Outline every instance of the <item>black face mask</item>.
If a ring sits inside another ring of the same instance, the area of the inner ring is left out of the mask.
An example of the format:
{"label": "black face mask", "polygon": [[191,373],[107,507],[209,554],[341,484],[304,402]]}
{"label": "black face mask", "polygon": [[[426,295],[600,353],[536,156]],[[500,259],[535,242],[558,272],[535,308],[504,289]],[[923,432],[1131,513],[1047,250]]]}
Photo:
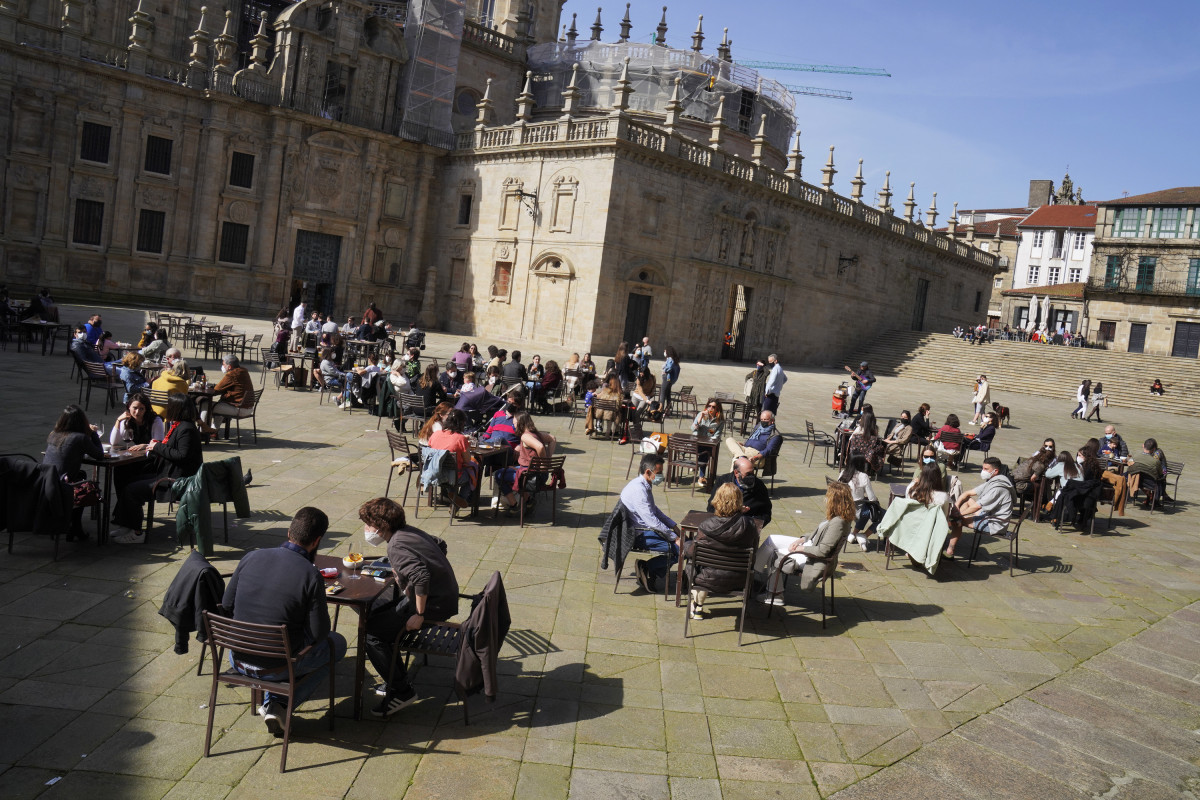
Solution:
{"label": "black face mask", "polygon": [[752,488],[755,486],[757,479],[755,475],[751,473],[740,479],[740,483],[747,488]]}

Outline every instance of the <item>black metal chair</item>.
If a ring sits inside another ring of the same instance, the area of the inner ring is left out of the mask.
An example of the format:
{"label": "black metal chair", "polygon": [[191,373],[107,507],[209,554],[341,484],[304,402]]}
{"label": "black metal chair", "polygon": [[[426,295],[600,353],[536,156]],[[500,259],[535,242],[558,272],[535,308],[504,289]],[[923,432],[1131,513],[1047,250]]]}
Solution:
{"label": "black metal chair", "polygon": [[826,452],[825,464],[829,464],[829,454],[831,450],[836,448],[837,443],[833,436],[826,432],[815,429],[814,424],[810,421],[805,422],[807,437],[807,446],[805,454],[807,458],[807,463],[811,468],[811,461],[817,447],[824,447]]}
{"label": "black metal chair", "polygon": [[[708,568],[728,573],[744,573],[745,579],[742,591],[741,608],[738,624],[738,645],[741,646],[745,620],[750,597],[755,556],[755,548],[751,547],[732,552],[727,549],[715,547],[698,538],[691,556],[687,561],[685,568],[689,586],[694,586],[694,581],[697,570]],[[688,638],[688,631],[692,605],[688,602],[685,606],[684,638]]]}
{"label": "black metal chair", "polygon": [[1009,543],[1009,570],[1011,578],[1019,556],[1019,533],[1022,522],[1026,519],[1029,513],[1024,513],[1016,517],[999,518],[989,517],[978,518],[994,523],[999,523],[1002,528],[993,532],[980,532],[974,525],[969,529],[974,531],[974,537],[966,564],[968,569],[976,558],[981,541],[984,536],[1002,539],[1006,539]]}

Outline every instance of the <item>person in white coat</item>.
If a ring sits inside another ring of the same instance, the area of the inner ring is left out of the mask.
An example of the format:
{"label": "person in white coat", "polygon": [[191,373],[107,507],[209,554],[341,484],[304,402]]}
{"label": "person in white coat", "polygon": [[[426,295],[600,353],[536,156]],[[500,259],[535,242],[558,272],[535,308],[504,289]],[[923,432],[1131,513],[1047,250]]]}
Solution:
{"label": "person in white coat", "polygon": [[977,380],[975,393],[972,401],[974,405],[974,415],[970,423],[978,426],[982,414],[990,407],[990,386],[985,375],[981,374]]}
{"label": "person in white coat", "polygon": [[782,389],[787,380],[787,376],[782,369],[776,354],[769,354],[768,359],[770,369],[765,386],[762,407],[762,411],[771,411],[773,415],[778,412],[779,400]]}

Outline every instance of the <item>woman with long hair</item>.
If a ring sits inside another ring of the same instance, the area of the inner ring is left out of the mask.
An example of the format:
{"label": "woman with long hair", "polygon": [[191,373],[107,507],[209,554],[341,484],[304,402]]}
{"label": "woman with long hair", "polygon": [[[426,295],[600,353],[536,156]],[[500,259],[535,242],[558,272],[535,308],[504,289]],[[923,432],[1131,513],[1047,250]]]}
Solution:
{"label": "woman with long hair", "polygon": [[552,411],[545,399],[556,390],[563,380],[563,373],[556,361],[552,359],[546,362],[543,374],[539,384],[535,386],[530,399],[544,414]]}
{"label": "woman with long hair", "polygon": [[[698,542],[723,554],[733,555],[758,546],[759,530],[753,519],[743,513],[743,495],[736,485],[731,482],[721,485],[713,496],[712,503],[714,515],[700,523],[696,537],[684,543],[682,550],[683,559],[692,559]],[[709,592],[724,592],[741,590],[744,585],[743,574],[708,566],[696,569],[691,588],[688,613],[691,619],[702,619],[705,613],[703,606]]]}
{"label": "woman with long hair", "polygon": [[948,502],[949,495],[945,488],[942,474],[940,469],[936,463],[925,463],[910,482],[906,488],[905,496],[927,506],[935,505],[942,506]]}
{"label": "woman with long hair", "polygon": [[[84,480],[86,475],[82,468],[82,462],[85,457],[102,458],[104,454],[97,427],[90,424],[84,410],[73,404],[64,409],[48,437],[42,463],[54,467],[57,474],[63,479],[73,482]],[[67,541],[86,538],[82,525],[83,507],[72,510],[71,530],[67,535]]]}
{"label": "woman with long hair", "polygon": [[520,474],[531,465],[533,457],[552,457],[558,444],[552,434],[540,432],[528,411],[520,410],[513,413],[513,427],[519,439],[515,449],[517,460],[516,467],[507,467],[496,472],[496,486],[499,494],[492,499],[492,507],[514,508],[519,501],[517,490],[517,480]]}
{"label": "woman with long hair", "polygon": [[1074,419],[1079,419],[1083,417],[1091,394],[1091,383],[1090,379],[1083,379],[1077,390],[1077,406],[1070,416]]}
{"label": "woman with long hair", "polygon": [[937,432],[932,441],[934,442],[937,449],[948,454],[952,454],[958,451],[962,447],[961,442],[957,441],[942,441],[947,434],[956,434],[961,437],[961,432],[959,418],[954,414],[949,414],[946,419],[945,423]]}
{"label": "woman with long hair", "polygon": [[429,439],[429,448],[451,452],[455,455],[456,489],[453,498],[454,504],[461,509],[470,506],[469,498],[473,492],[476,465],[470,454],[469,442],[463,432],[466,424],[466,416],[462,410],[452,409],[442,418],[442,430],[432,433]]}
{"label": "woman with long hair", "polygon": [[775,565],[785,558],[781,572],[789,574],[801,571],[801,589],[806,592],[814,588],[824,571],[824,564],[835,555],[843,540],[849,533],[856,513],[850,487],[840,482],[833,482],[827,487],[825,503],[825,519],[807,539],[775,534],[769,536],[760,546],[756,555],[755,570],[768,578],[767,591],[757,596],[760,602],[783,606],[783,598],[778,596],[783,587],[775,582]]}
{"label": "woman with long hair", "polygon": [[[1086,446],[1079,449],[1075,455],[1073,464],[1075,475],[1069,475],[1064,470],[1064,482],[1048,515],[1052,522],[1052,527],[1058,529],[1062,523],[1073,524],[1077,522],[1082,526],[1086,527],[1095,511],[1103,469],[1093,450]],[[1070,468],[1071,463],[1064,463]],[[1067,462],[1071,458],[1067,455]]]}
{"label": "woman with long hair", "polygon": [[652,372],[649,368],[640,368],[634,388],[631,391],[631,398],[640,414],[648,407],[655,394],[656,381]]}
{"label": "woman with long hair", "polygon": [[675,349],[671,346],[666,346],[664,350],[664,363],[662,369],[662,378],[660,386],[660,406],[665,412],[670,405],[672,385],[678,380],[680,372],[679,360]]}
{"label": "woman with long hair", "polygon": [[1100,417],[1100,410],[1102,406],[1107,404],[1107,398],[1103,391],[1103,383],[1097,382],[1089,398],[1087,412],[1085,416],[1085,421],[1090,421],[1094,413],[1097,422],[1103,424],[1103,420]]}
{"label": "woman with long hair", "polygon": [[871,484],[870,476],[867,471],[866,459],[860,455],[852,455],[838,479],[850,488],[856,511],[856,519],[851,537],[855,539],[863,552],[867,551],[867,540],[870,530],[864,536],[863,531],[873,525],[873,516],[879,513],[874,510],[880,506]]}
{"label": "woman with long hair", "polygon": [[426,413],[440,403],[450,400],[439,379],[437,363],[430,362],[414,386],[409,390],[422,398],[423,404],[422,413]]}
{"label": "woman with long hair", "polygon": [[442,430],[443,428],[442,422],[447,414],[454,408],[453,404],[445,401],[437,404],[429,418],[426,421],[417,434],[418,443],[422,446],[428,446],[429,439],[433,434]]}
{"label": "woman with long hair", "polygon": [[155,474],[130,482],[119,495],[114,516],[120,526],[113,531],[112,541],[122,544],[142,543],[146,537],[140,526],[144,517],[142,506],[152,498],[156,481],[165,478],[176,479],[196,475],[203,463],[200,432],[196,424],[198,416],[194,403],[186,394],[170,394],[163,418],[165,430],[162,440],[151,440],[147,449],[158,468]]}

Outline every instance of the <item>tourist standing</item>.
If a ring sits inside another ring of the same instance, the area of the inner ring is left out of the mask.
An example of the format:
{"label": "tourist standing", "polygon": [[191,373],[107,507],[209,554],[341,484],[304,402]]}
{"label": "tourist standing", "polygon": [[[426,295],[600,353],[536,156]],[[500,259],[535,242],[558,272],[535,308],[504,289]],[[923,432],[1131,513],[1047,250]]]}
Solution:
{"label": "tourist standing", "polygon": [[773,353],[768,356],[767,360],[770,367],[764,387],[764,394],[762,402],[762,411],[771,411],[772,417],[777,413],[782,389],[787,380],[777,355]]}
{"label": "tourist standing", "polygon": [[979,425],[981,416],[990,404],[990,386],[987,380],[986,375],[980,374],[975,386],[975,392],[972,401],[974,405],[974,415],[970,424]]}

